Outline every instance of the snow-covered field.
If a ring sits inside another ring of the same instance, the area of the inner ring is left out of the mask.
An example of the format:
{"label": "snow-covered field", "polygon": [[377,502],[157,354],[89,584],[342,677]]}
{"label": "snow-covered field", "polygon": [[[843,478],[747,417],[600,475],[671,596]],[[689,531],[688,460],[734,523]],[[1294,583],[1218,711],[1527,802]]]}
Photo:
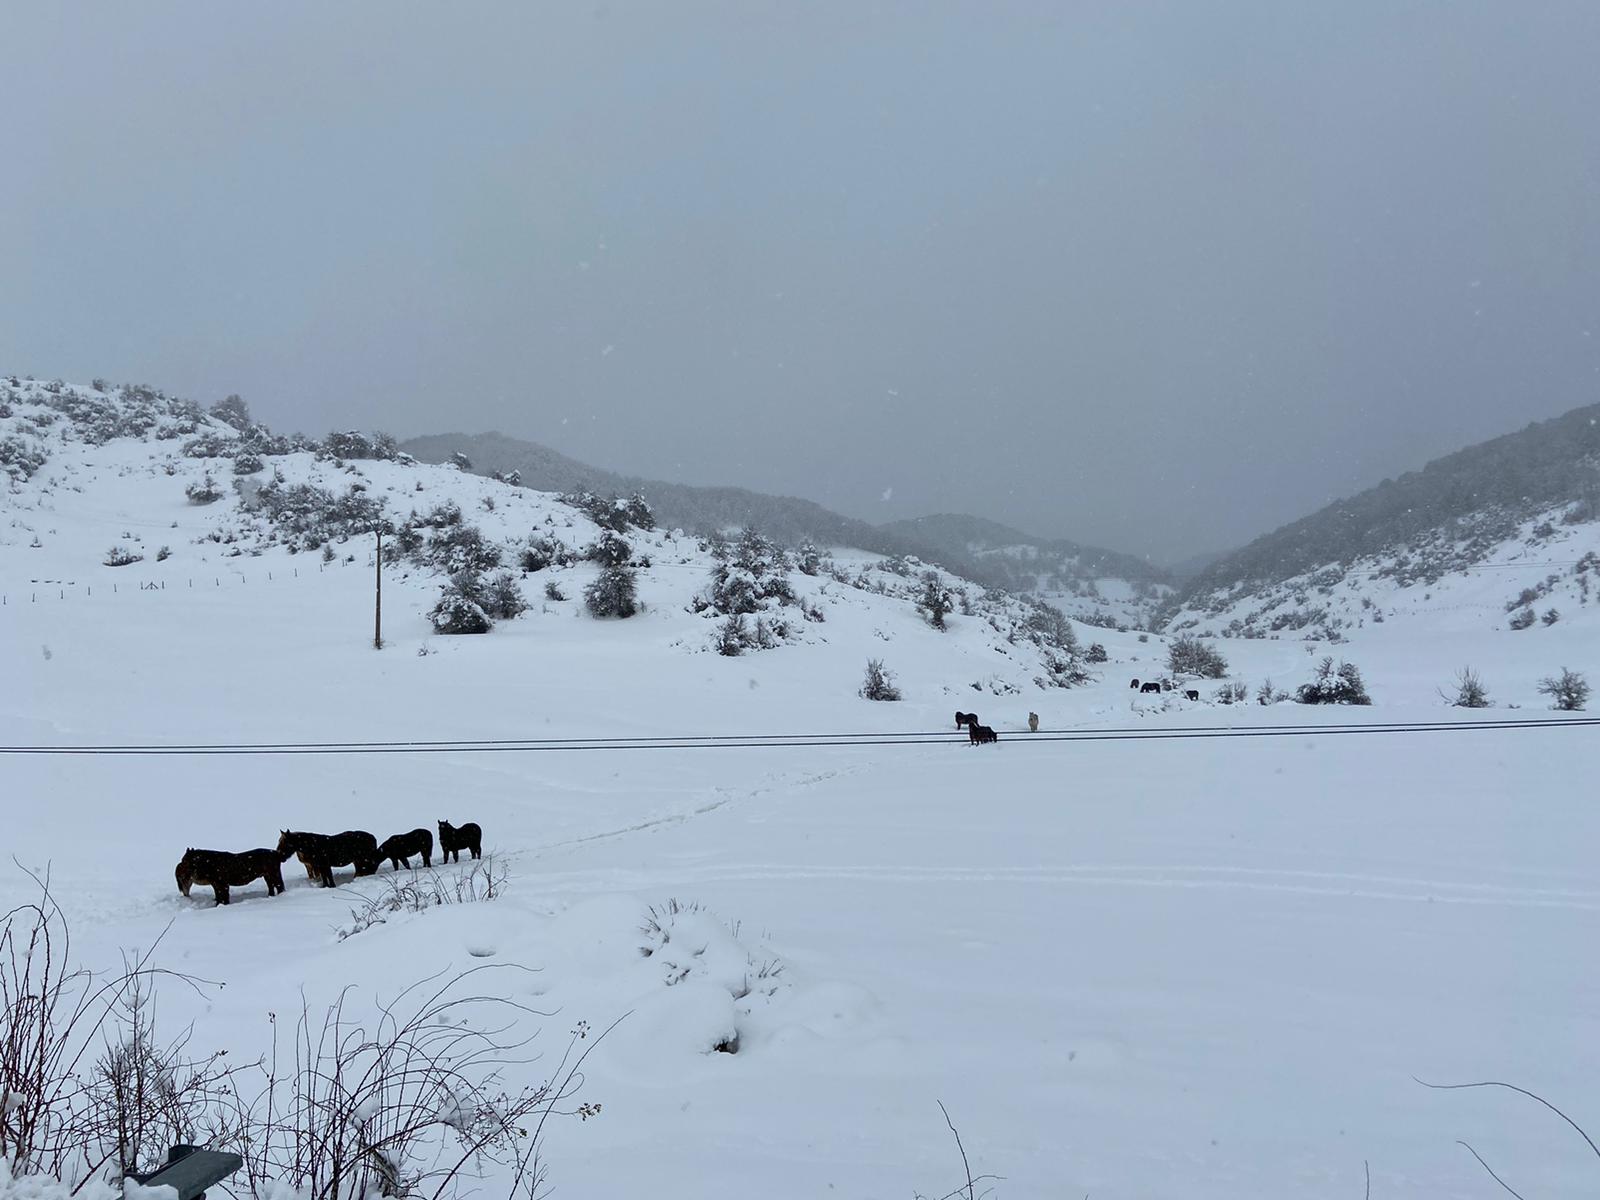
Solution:
{"label": "snow-covered field", "polygon": [[[850,590],[835,597],[815,638],[735,659],[704,652],[707,621],[683,610],[705,566],[666,539],[640,585],[650,611],[628,622],[599,622],[557,603],[473,639],[433,636],[423,618],[437,580],[387,578],[384,651],[371,649],[371,567],[353,542],[333,565],[278,549],[233,559],[199,537],[208,520],[135,442],[82,449],[76,473],[49,494],[14,492],[0,562],[0,717],[7,745],[517,738],[934,730],[968,707],[1002,732],[998,746],[920,745],[234,756],[0,756],[8,854],[51,873],[83,962],[103,966],[161,936],[160,963],[228,986],[204,999],[163,991],[163,1022],[195,1021],[195,1044],[253,1056],[268,1045],[268,1015],[326,1002],[348,984],[369,1004],[434,971],[513,963],[505,994],[541,1009],[547,1067],[579,1022],[613,1030],[589,1057],[582,1094],[601,1114],[549,1128],[551,1182],[562,1197],[942,1196],[964,1178],[940,1100],[997,1197],[1359,1197],[1368,1161],[1374,1197],[1481,1197],[1496,1188],[1456,1140],[1467,1140],[1526,1196],[1587,1195],[1600,1179],[1600,1163],[1556,1117],[1507,1092],[1431,1092],[1414,1081],[1507,1080],[1534,1089],[1595,1130],[1600,911],[1593,727],[1166,741],[1052,741],[1023,733],[1030,709],[1052,730],[1450,720],[1436,692],[1463,663],[1478,666],[1503,717],[1546,716],[1535,682],[1563,665],[1593,670],[1597,637],[1589,612],[1521,634],[1397,621],[1363,629],[1332,653],[1360,663],[1377,704],[1368,710],[1140,703],[1127,682],[1160,673],[1162,639],[1079,628],[1111,652],[1095,683],[1069,691],[1036,688],[973,617],[937,634],[904,602]],[[184,848],[272,845],[280,828],[403,830],[474,819],[509,876],[501,899],[400,916],[346,938],[353,909],[391,873],[322,891],[291,861],[282,898],[253,884],[226,910],[176,894],[171,870]],[[1293,687],[1328,648],[1262,640],[1220,643],[1238,677]],[[885,657],[907,690],[902,704],[872,704],[854,695],[867,656]],[[174,555],[118,569],[98,565],[107,544],[136,532]],[[431,502],[450,489],[469,511],[493,482],[417,467]],[[674,900],[685,906],[665,947],[644,926]],[[360,464],[373,488],[409,489],[389,464]],[[27,899],[29,879],[0,870],[0,901]],[[981,676],[1019,689],[1001,696],[967,686]]]}

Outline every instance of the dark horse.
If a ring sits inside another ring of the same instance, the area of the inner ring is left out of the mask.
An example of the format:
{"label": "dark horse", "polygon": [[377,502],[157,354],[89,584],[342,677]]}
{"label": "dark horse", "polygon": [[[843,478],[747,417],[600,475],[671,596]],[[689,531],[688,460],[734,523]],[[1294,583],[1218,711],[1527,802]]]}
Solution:
{"label": "dark horse", "polygon": [[434,839],[432,833],[424,828],[417,828],[408,833],[392,835],[378,846],[379,857],[389,859],[396,871],[403,866],[410,868],[409,858],[420,854],[424,867],[431,867]]}
{"label": "dark horse", "polygon": [[280,860],[285,861],[291,854],[297,856],[306,869],[308,878],[326,887],[334,887],[333,868],[353,865],[357,876],[376,874],[381,861],[375,836],[366,831],[346,831],[336,835],[326,835],[309,832],[282,830],[277,850]]}
{"label": "dark horse", "polygon": [[1159,693],[1163,690],[1161,684],[1157,682],[1145,682],[1140,688],[1141,694],[1152,693]]}
{"label": "dark horse", "polygon": [[964,727],[970,727],[976,724],[978,720],[976,713],[965,713],[957,711],[955,715],[955,724],[957,731]]}
{"label": "dark horse", "polygon": [[212,887],[217,905],[230,904],[230,887],[242,887],[259,878],[266,881],[268,897],[285,891],[281,870],[281,859],[275,851],[263,848],[236,853],[204,849],[188,848],[174,872],[179,891],[187,897],[195,884]]}
{"label": "dark horse", "polygon": [[974,745],[998,742],[997,733],[990,727],[973,722],[968,725],[969,742]]}
{"label": "dark horse", "polygon": [[438,824],[440,850],[443,856],[443,861],[459,861],[459,854],[462,849],[468,849],[473,859],[481,858],[481,830],[478,824],[470,822],[466,823],[458,828],[451,825],[448,821],[440,820]]}

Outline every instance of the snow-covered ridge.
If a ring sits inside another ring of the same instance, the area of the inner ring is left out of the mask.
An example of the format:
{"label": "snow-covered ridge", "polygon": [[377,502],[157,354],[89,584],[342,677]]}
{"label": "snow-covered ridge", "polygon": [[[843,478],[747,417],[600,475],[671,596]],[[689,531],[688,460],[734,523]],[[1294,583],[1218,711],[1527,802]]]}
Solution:
{"label": "snow-covered ridge", "polygon": [[[0,577],[19,595],[31,581],[50,580],[46,601],[110,590],[282,583],[374,561],[376,529],[386,530],[387,630],[392,637],[427,639],[430,612],[448,578],[467,572],[493,578],[527,610],[515,620],[533,630],[606,640],[618,635],[618,622],[597,620],[585,611],[584,594],[603,569],[596,556],[611,524],[636,575],[641,624],[674,653],[730,650],[725,629],[736,613],[707,599],[713,577],[745,570],[741,550],[626,519],[613,523],[603,509],[447,465],[419,464],[382,434],[335,433],[322,440],[280,436],[252,421],[242,403],[230,400],[209,410],[148,388],[15,380],[0,380],[0,460],[9,475],[0,530]],[[866,658],[884,658],[891,670],[903,670],[888,642],[913,640],[917,685],[1006,696],[1069,685],[1086,677],[1071,623],[1037,601],[995,591],[915,561],[840,549],[791,556],[769,545],[762,570],[788,575],[787,599],[763,598],[746,611],[745,649],[785,646],[785,654],[819,648],[836,666],[839,691],[850,696]],[[949,609],[944,632],[932,627],[929,596]]]}

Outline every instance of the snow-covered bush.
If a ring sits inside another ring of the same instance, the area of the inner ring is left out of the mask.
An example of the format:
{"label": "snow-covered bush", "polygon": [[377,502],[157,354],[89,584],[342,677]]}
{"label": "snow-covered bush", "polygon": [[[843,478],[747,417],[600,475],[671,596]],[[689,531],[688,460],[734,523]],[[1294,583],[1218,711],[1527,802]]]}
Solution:
{"label": "snow-covered bush", "polygon": [[246,403],[238,394],[231,394],[211,407],[209,411],[212,416],[242,433],[247,432],[254,423]]}
{"label": "snow-covered bush", "polygon": [[1091,664],[1102,664],[1108,661],[1108,652],[1103,644],[1096,642],[1090,644],[1085,653],[1085,661]]}
{"label": "snow-covered bush", "polygon": [[1457,674],[1455,681],[1455,696],[1449,700],[1452,706],[1477,709],[1489,707],[1491,703],[1486,688],[1475,670],[1469,666],[1461,669]]}
{"label": "snow-covered bush", "polygon": [[625,533],[630,527],[649,530],[655,529],[655,518],[652,510],[641,494],[636,493],[625,499],[612,494],[604,497],[589,491],[561,495],[561,501],[584,512],[598,527],[617,533]]}
{"label": "snow-covered bush", "polygon": [[131,548],[120,544],[111,547],[103,561],[105,566],[116,567],[129,565],[143,560],[144,556]]}
{"label": "snow-covered bush", "polygon": [[489,632],[493,627],[493,623],[482,602],[483,588],[481,579],[470,572],[460,572],[447,581],[437,602],[427,615],[437,634],[481,634]]}
{"label": "snow-covered bush", "polygon": [[585,604],[591,615],[600,618],[629,618],[638,612],[636,570],[627,564],[603,567],[598,576],[585,590]]}
{"label": "snow-covered bush", "polygon": [[500,565],[502,552],[498,546],[489,541],[478,527],[462,523],[448,525],[433,531],[419,557],[423,563],[445,574],[488,571]]}
{"label": "snow-covered bush", "polygon": [[516,576],[511,571],[501,571],[483,583],[480,604],[493,619],[514,619],[530,607],[523,596]]}
{"label": "snow-covered bush", "polygon": [[898,701],[902,699],[902,694],[899,688],[895,685],[893,673],[888,670],[880,659],[868,659],[862,686],[858,693],[864,699],[875,701]]}
{"label": "snow-covered bush", "polygon": [[1545,677],[1540,683],[1537,691],[1552,698],[1552,709],[1562,711],[1580,711],[1584,709],[1592,689],[1582,674],[1564,667],[1559,676]]}
{"label": "snow-covered bush", "polygon": [[595,562],[605,567],[616,567],[628,564],[632,558],[632,547],[626,539],[610,529],[604,529],[598,539],[585,548],[583,555],[585,560]]}
{"label": "snow-covered bush", "polygon": [[934,571],[928,571],[923,576],[923,587],[918,599],[918,608],[924,615],[932,628],[943,631],[946,627],[945,618],[954,606],[954,600],[949,590],[945,588],[938,573]]}
{"label": "snow-covered bush", "polygon": [[41,445],[16,436],[0,438],[0,466],[13,481],[26,481],[42,467],[49,457]]}
{"label": "snow-covered bush", "polygon": [[1531,627],[1537,619],[1532,607],[1526,607],[1514,614],[1510,619],[1508,623],[1509,628],[1515,631],[1523,630]]}
{"label": "snow-covered bush", "polygon": [[1333,657],[1326,657],[1320,662],[1315,680],[1298,687],[1296,698],[1299,703],[1310,704],[1370,705],[1371,701],[1358,668],[1354,664],[1342,662],[1335,668]]}
{"label": "snow-covered bush", "polygon": [[245,452],[237,455],[234,460],[233,467],[233,473],[240,475],[254,474],[264,469],[264,462],[259,456],[252,452]]}
{"label": "snow-covered bush", "polygon": [[544,534],[537,534],[530,537],[527,544],[518,554],[518,563],[523,573],[535,573],[554,565],[569,565],[575,558],[570,549],[557,539]]}
{"label": "snow-covered bush", "polygon": [[1204,678],[1220,679],[1227,675],[1228,668],[1225,658],[1212,646],[1191,634],[1185,633],[1173,640],[1169,646],[1168,669],[1173,675],[1194,675]]}
{"label": "snow-covered bush", "polygon": [[1541,617],[1542,623],[1547,627],[1556,624],[1560,619],[1560,613],[1556,608],[1550,607]]}
{"label": "snow-covered bush", "polygon": [[274,480],[255,490],[247,502],[250,508],[261,512],[275,528],[278,537],[287,544],[302,549],[313,549],[330,541],[368,534],[383,526],[383,502],[354,486],[341,495],[310,483],[283,485]]}
{"label": "snow-covered bush", "polygon": [[185,489],[185,494],[191,503],[198,505],[207,505],[215,502],[223,496],[223,491],[215,479],[208,472],[201,481],[189,484]]}
{"label": "snow-covered bush", "polygon": [[457,451],[452,453],[448,461],[459,470],[463,472],[469,472],[473,469],[471,461],[462,451]]}
{"label": "snow-covered bush", "polygon": [[817,576],[824,573],[830,564],[827,556],[809,540],[805,540],[795,552],[795,565],[800,572],[808,576]]}
{"label": "snow-covered bush", "polygon": [[547,600],[558,602],[562,602],[567,600],[567,596],[558,583],[554,580],[548,580],[545,585],[545,596]]}

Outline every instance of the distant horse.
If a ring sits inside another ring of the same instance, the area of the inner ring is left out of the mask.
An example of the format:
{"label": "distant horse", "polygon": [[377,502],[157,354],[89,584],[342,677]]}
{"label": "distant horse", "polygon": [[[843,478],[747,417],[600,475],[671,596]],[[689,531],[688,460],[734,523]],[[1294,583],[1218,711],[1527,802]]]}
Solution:
{"label": "distant horse", "polygon": [[352,865],[357,876],[376,874],[381,862],[376,839],[370,832],[353,830],[334,835],[326,835],[309,832],[282,830],[277,850],[281,862],[294,854],[305,867],[308,878],[328,888],[334,887],[333,868]]}
{"label": "distant horse", "polygon": [[265,879],[268,897],[284,892],[285,888],[281,871],[281,860],[275,851],[263,848],[237,853],[189,848],[175,869],[175,878],[180,892],[187,897],[195,884],[212,887],[217,906],[230,904],[230,887],[242,887],[258,879]]}
{"label": "distant horse", "polygon": [[1160,684],[1156,682],[1147,682],[1141,685],[1140,690],[1141,694],[1160,693],[1162,689]]}
{"label": "distant horse", "polygon": [[1140,680],[1134,677],[1130,684],[1130,689],[1140,689],[1141,685]]}
{"label": "distant horse", "polygon": [[434,844],[433,834],[425,828],[418,828],[407,833],[393,835],[377,846],[380,859],[388,858],[396,871],[403,866],[410,868],[409,858],[420,854],[424,868],[430,867]]}
{"label": "distant horse", "polygon": [[454,861],[459,862],[459,854],[462,849],[468,849],[472,859],[481,858],[481,830],[479,824],[468,822],[458,828],[451,825],[448,821],[440,820],[438,824],[440,849],[445,862]]}
{"label": "distant horse", "polygon": [[976,745],[997,742],[998,738],[996,732],[990,727],[973,722],[968,724],[969,744]]}
{"label": "distant horse", "polygon": [[1037,732],[1039,727],[1039,718],[1038,714],[1034,712],[1030,712],[1028,718],[1029,728],[1031,732]]}
{"label": "distant horse", "polygon": [[958,730],[964,727],[969,727],[977,722],[978,719],[976,713],[965,713],[957,711],[955,715],[955,725]]}
{"label": "distant horse", "polygon": [[1198,701],[1200,698],[1200,694],[1198,690],[1185,690],[1185,698],[1191,701]]}

